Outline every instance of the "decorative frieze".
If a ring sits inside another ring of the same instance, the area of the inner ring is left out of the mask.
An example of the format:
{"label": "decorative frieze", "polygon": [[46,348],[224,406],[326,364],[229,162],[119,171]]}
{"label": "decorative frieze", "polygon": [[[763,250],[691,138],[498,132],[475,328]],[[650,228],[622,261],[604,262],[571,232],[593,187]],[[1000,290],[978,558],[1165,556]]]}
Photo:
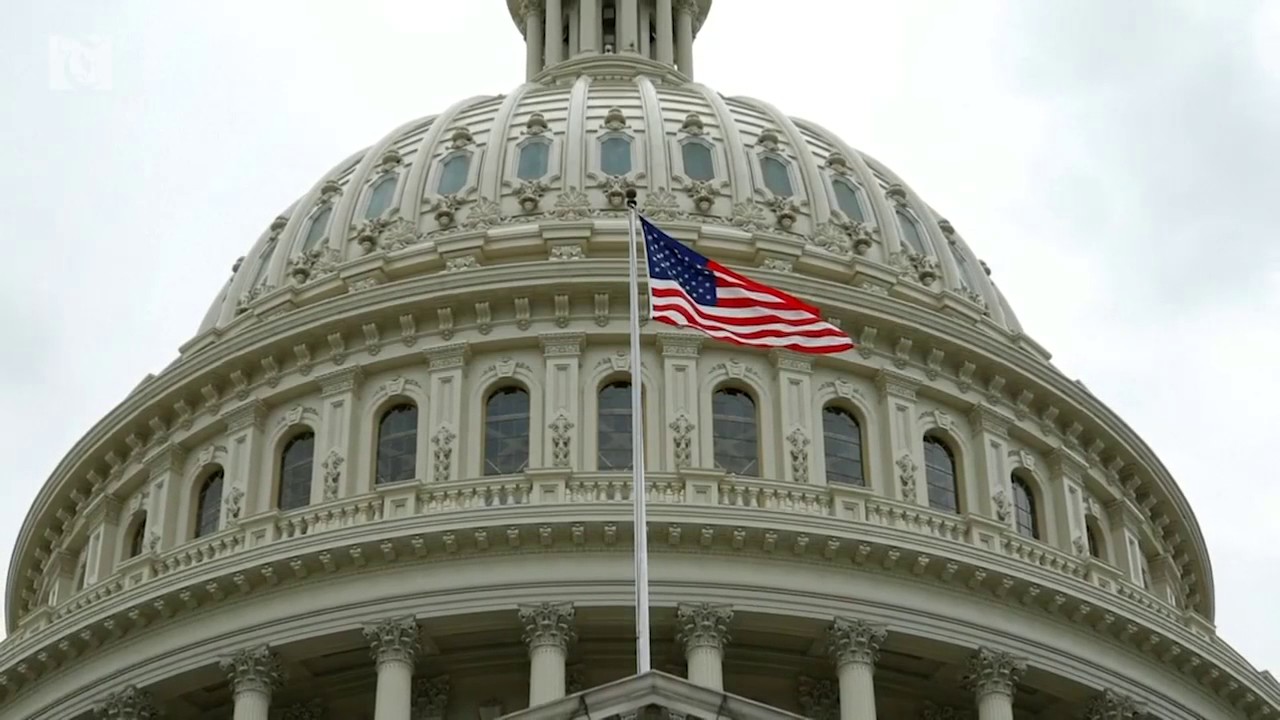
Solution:
{"label": "decorative frieze", "polygon": [[323,478],[323,497],[325,501],[338,499],[344,459],[336,448],[331,450],[322,464]]}
{"label": "decorative frieze", "polygon": [[161,717],[155,705],[149,692],[140,689],[132,684],[119,691],[109,694],[99,704],[95,705],[93,709],[95,716],[98,720],[150,720]]}
{"label": "decorative frieze", "polygon": [[238,651],[231,656],[220,661],[219,665],[222,671],[226,673],[234,693],[250,692],[269,693],[282,685],[285,678],[278,656],[266,644]]}
{"label": "decorative frieze", "polygon": [[873,664],[878,657],[879,648],[887,636],[887,631],[883,628],[872,625],[860,619],[836,618],[828,631],[828,651],[837,667],[850,663]]}
{"label": "decorative frieze", "polygon": [[788,443],[792,476],[795,482],[804,483],[809,483],[809,451],[810,441],[803,428],[796,426],[786,437]]}
{"label": "decorative frieze", "polygon": [[363,635],[370,644],[372,657],[379,664],[390,662],[413,663],[420,648],[419,632],[415,619],[411,616],[392,618],[367,625],[363,628]]}
{"label": "decorative frieze", "polygon": [[917,477],[918,467],[910,453],[903,453],[895,462],[898,472],[898,479],[903,501],[914,503],[916,499]]}
{"label": "decorative frieze", "polygon": [[681,413],[669,425],[669,429],[673,432],[672,436],[674,452],[674,466],[678,469],[692,466],[692,439],[695,426],[686,414]]}
{"label": "decorative frieze", "polygon": [[990,694],[1001,694],[1012,697],[1017,683],[1026,669],[1025,661],[1006,652],[981,646],[978,651],[968,659],[968,672],[964,678],[965,685],[979,697]]}
{"label": "decorative frieze", "polygon": [[448,424],[442,424],[433,435],[431,439],[433,447],[433,479],[438,482],[447,480],[451,478],[453,445],[458,436]]}
{"label": "decorative frieze", "polygon": [[711,647],[722,650],[729,637],[728,625],[734,615],[731,606],[707,603],[682,603],[677,606],[677,641],[683,644],[687,650],[696,647]]}
{"label": "decorative frieze", "polygon": [[569,644],[575,636],[573,625],[575,612],[571,603],[555,603],[546,602],[536,605],[522,605],[519,609],[519,617],[525,628],[523,638],[531,650],[537,647],[547,645],[557,646],[562,650],[567,650]]}
{"label": "decorative frieze", "polygon": [[552,451],[552,467],[569,467],[571,463],[571,443],[572,437],[571,432],[575,425],[564,413],[560,413],[547,427],[551,431]]}

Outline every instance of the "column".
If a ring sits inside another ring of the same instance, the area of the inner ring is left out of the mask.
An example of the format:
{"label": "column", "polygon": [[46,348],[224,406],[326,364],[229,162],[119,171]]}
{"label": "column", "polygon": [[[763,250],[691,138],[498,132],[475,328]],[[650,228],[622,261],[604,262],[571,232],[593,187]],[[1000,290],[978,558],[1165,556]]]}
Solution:
{"label": "column", "polygon": [[519,608],[519,617],[525,628],[524,639],[528,646],[530,659],[529,706],[534,707],[563,697],[566,693],[566,663],[568,646],[574,636],[573,624],[574,609],[571,603],[543,603],[536,605],[524,605]]}
{"label": "column", "polygon": [[978,720],[1013,720],[1013,698],[1016,685],[1026,668],[1025,661],[1006,652],[982,647],[969,660],[969,671],[965,678],[966,685],[974,691],[978,709]]}
{"label": "column", "polygon": [[638,0],[620,0],[618,10],[619,15],[617,20],[618,34],[618,45],[617,52],[624,52],[635,53],[639,51],[639,36],[637,31],[639,19]]}
{"label": "column", "polygon": [[652,56],[652,50],[650,46],[651,8],[649,4],[645,4],[640,7],[639,24],[639,52],[642,57],[649,58]]}
{"label": "column", "polygon": [[586,53],[601,53],[601,19],[600,0],[579,0],[579,37],[580,43],[579,52]]}
{"label": "column", "polygon": [[812,360],[807,356],[784,350],[776,350],[771,353],[777,374],[778,394],[777,416],[780,420],[786,449],[783,478],[793,482],[802,483],[814,482],[811,470],[812,442],[814,438],[811,380]]}
{"label": "column", "polygon": [[564,20],[561,0],[545,0],[545,29],[544,54],[545,60],[544,67],[548,67],[562,61],[564,26]]}
{"label": "column", "polygon": [[151,720],[160,716],[149,692],[139,689],[135,686],[130,685],[119,691],[109,694],[93,708],[95,718],[102,720]]}
{"label": "column", "polygon": [[969,418],[976,450],[975,455],[977,473],[974,481],[961,488],[965,496],[962,500],[962,507],[976,509],[979,513],[995,519],[1008,528],[1014,528],[1012,487],[1007,463],[1008,428],[1014,421],[986,404],[978,404],[971,410]]}
{"label": "column", "polygon": [[316,431],[315,457],[317,467],[339,468],[336,474],[324,476],[322,482],[312,484],[312,505],[360,493],[373,486],[372,478],[361,477],[365,474],[354,470],[362,465],[356,456],[354,438],[359,430],[355,426],[355,410],[363,374],[359,367],[348,367],[329,372],[316,378],[322,397],[320,426]]}
{"label": "column", "polygon": [[693,47],[693,32],[694,16],[698,9],[696,0],[675,0],[675,8],[676,64],[681,73],[692,80],[694,76]]}
{"label": "column", "polygon": [[1134,720],[1143,716],[1144,708],[1131,697],[1105,690],[1102,693],[1092,698],[1086,706],[1084,714],[1084,720]]}
{"label": "column", "polygon": [[[271,476],[260,473],[260,464],[264,442],[263,423],[267,413],[266,405],[256,399],[252,399],[223,414],[222,418],[225,424],[228,441],[228,466],[224,468],[224,504],[233,496],[244,497],[244,507],[240,510],[246,517],[269,511],[274,507]],[[229,512],[227,521],[238,519]]]}
{"label": "column", "polygon": [[544,11],[542,0],[522,0],[522,10],[525,20],[525,34],[527,54],[527,65],[526,74],[528,80],[532,80],[535,75],[541,71],[543,62],[543,29],[542,18]]}
{"label": "column", "polygon": [[886,481],[873,473],[867,478],[872,489],[907,503],[927,505],[927,488],[924,480],[923,447],[916,429],[916,391],[921,383],[914,377],[889,369],[881,369],[876,376],[876,384],[879,389],[883,416],[888,422],[889,432],[881,436],[885,438],[887,456],[892,462],[891,488],[881,486]]}
{"label": "column", "polygon": [[459,463],[455,450],[461,425],[463,375],[469,355],[467,342],[460,342],[436,347],[424,351],[429,373],[429,419],[419,432],[425,432],[430,439],[431,447],[431,461],[428,465],[428,482],[444,482],[460,477]]}
{"label": "column", "polygon": [[177,542],[177,517],[184,505],[182,496],[186,493],[182,476],[186,455],[184,450],[176,444],[166,444],[146,459],[150,477],[149,506],[147,512],[147,549],[154,552],[173,547]]}
{"label": "column", "polygon": [[415,619],[409,616],[384,620],[364,627],[364,637],[369,641],[376,664],[377,681],[376,686],[374,720],[409,720],[413,695],[412,685],[415,659],[420,646],[418,631]]}
{"label": "column", "polygon": [[857,619],[836,618],[828,633],[828,649],[837,668],[841,720],[876,720],[875,694],[873,678],[875,661],[878,657],[878,651],[887,634],[886,630]]}
{"label": "column", "polygon": [[579,381],[582,348],[585,338],[584,333],[573,332],[569,333],[542,333],[539,338],[544,354],[545,377],[544,424],[548,431],[544,435],[543,466],[565,468],[581,467],[581,442],[575,442],[583,425],[579,408],[582,391]]}
{"label": "column", "polygon": [[675,60],[673,50],[673,41],[674,37],[672,0],[657,0],[656,37],[658,43],[656,58],[658,62],[668,65],[675,65]]}
{"label": "column", "polygon": [[698,359],[702,342],[700,337],[690,334],[658,331],[657,336],[663,359],[662,393],[665,411],[661,470],[669,472],[689,468],[702,467],[698,438],[697,425],[699,421],[698,402],[699,393],[698,374]]}
{"label": "column", "polygon": [[278,656],[265,645],[239,650],[231,656],[220,661],[221,669],[226,672],[232,688],[234,703],[233,720],[268,720],[272,693],[283,683],[284,677]]}
{"label": "column", "polygon": [[677,641],[684,645],[688,680],[694,684],[718,691],[723,691],[723,649],[729,638],[728,625],[733,615],[731,607],[727,605],[715,605],[708,603],[683,603],[677,606]]}

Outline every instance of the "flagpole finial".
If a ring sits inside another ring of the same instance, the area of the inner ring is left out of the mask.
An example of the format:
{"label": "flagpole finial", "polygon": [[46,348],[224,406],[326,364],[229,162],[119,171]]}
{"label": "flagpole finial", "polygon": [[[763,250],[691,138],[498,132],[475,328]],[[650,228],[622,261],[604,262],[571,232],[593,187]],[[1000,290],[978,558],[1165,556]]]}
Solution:
{"label": "flagpole finial", "polygon": [[628,188],[625,192],[625,201],[627,207],[633,210],[636,208],[636,202],[637,194],[635,188]]}

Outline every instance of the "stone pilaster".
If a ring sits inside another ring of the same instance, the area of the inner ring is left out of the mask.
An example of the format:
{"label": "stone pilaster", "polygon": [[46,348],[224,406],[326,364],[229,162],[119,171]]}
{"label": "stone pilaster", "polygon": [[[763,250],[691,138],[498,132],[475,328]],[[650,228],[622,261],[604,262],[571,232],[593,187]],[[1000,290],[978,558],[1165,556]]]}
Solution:
{"label": "stone pilaster", "polygon": [[462,422],[463,400],[463,381],[469,354],[467,342],[459,342],[435,347],[424,351],[429,373],[429,408],[430,418],[427,425],[420,430],[429,434],[431,446],[431,460],[428,464],[428,481],[433,482],[443,482],[459,478],[461,460],[457,451],[457,442]]}
{"label": "stone pilaster", "polygon": [[821,431],[813,427],[814,410],[812,406],[813,395],[811,381],[812,361],[809,356],[783,350],[775,350],[771,354],[777,375],[778,391],[777,416],[780,420],[785,446],[784,477],[788,480],[799,483],[809,483],[822,474],[815,472],[813,453],[813,441],[816,433]]}
{"label": "stone pilaster", "polygon": [[1084,496],[1084,476],[1087,468],[1083,461],[1067,449],[1059,448],[1048,455],[1049,487],[1045,495],[1052,493],[1053,500],[1052,505],[1056,515],[1058,533],[1056,538],[1061,547],[1070,547],[1079,556],[1083,558],[1088,556],[1086,532],[1086,506]]}
{"label": "stone pilaster", "polygon": [[663,359],[662,387],[665,412],[664,423],[666,427],[662,434],[664,445],[660,470],[669,472],[704,466],[697,429],[700,416],[698,409],[699,397],[698,364],[702,338],[688,333],[659,332],[657,336]]}
{"label": "stone pilaster", "polygon": [[228,452],[228,467],[224,468],[224,483],[223,488],[225,521],[232,521],[239,518],[230,517],[225,503],[227,499],[238,494],[243,495],[243,506],[239,511],[246,517],[269,511],[274,508],[273,488],[270,474],[261,472],[265,442],[263,424],[267,414],[267,407],[257,399],[252,399],[221,415],[226,427]]}
{"label": "stone pilaster", "polygon": [[551,467],[582,468],[580,431],[584,424],[580,416],[580,401],[582,390],[579,380],[582,348],[586,338],[584,332],[544,333],[539,336],[544,355],[545,379],[544,424],[548,431],[544,436],[543,464]]}
{"label": "stone pilaster", "polygon": [[881,434],[887,455],[893,462],[892,487],[883,488],[883,480],[873,474],[868,477],[869,488],[907,503],[927,505],[927,489],[924,477],[923,449],[916,427],[916,391],[921,382],[913,377],[887,368],[879,370],[875,379],[878,388],[884,416],[889,421],[889,432]]}
{"label": "stone pilaster", "polygon": [[1008,429],[1014,420],[988,405],[978,403],[968,415],[976,451],[975,456],[977,473],[973,481],[963,484],[960,489],[964,496],[960,499],[962,510],[976,509],[980,513],[996,520],[1010,529],[1014,527],[1014,507],[1010,472],[1007,465],[1008,441]]}
{"label": "stone pilaster", "polygon": [[729,638],[728,625],[734,615],[730,606],[705,603],[683,603],[677,606],[677,641],[684,645],[689,682],[718,691],[723,690],[723,650]]}
{"label": "stone pilaster", "polygon": [[152,699],[150,693],[135,686],[129,685],[119,691],[108,694],[104,699],[93,707],[94,717],[98,720],[153,720],[159,718],[160,714]]}
{"label": "stone pilaster", "polygon": [[536,605],[520,606],[519,617],[525,628],[524,639],[528,646],[530,659],[530,708],[563,697],[566,689],[566,663],[568,647],[575,635],[573,627],[574,609],[570,603],[543,603]]}
{"label": "stone pilaster", "polygon": [[828,680],[819,680],[803,676],[798,679],[798,700],[806,718],[813,720],[837,720],[840,716],[839,692],[835,684]]}
{"label": "stone pilaster", "polygon": [[979,720],[1013,720],[1013,699],[1017,683],[1026,669],[1025,661],[1006,652],[982,647],[968,661],[968,673],[965,677],[966,686],[975,693]]}
{"label": "stone pilaster", "polygon": [[231,656],[220,661],[220,667],[227,675],[232,688],[234,703],[233,720],[268,720],[272,693],[283,684],[284,675],[278,656],[265,645],[239,650]]}
{"label": "stone pilaster", "polygon": [[316,378],[322,397],[320,426],[316,431],[316,463],[325,463],[324,471],[331,473],[321,482],[313,483],[311,503],[315,504],[362,492],[372,487],[374,479],[353,469],[364,465],[356,463],[356,449],[354,439],[364,428],[355,428],[355,409],[363,376],[359,366],[333,370]]}
{"label": "stone pilaster", "polygon": [[874,664],[878,657],[879,649],[888,634],[886,630],[857,619],[836,618],[828,632],[828,649],[837,668],[840,702],[840,720],[875,720],[876,714],[874,684]]}
{"label": "stone pilaster", "polygon": [[117,559],[120,555],[118,542],[119,536],[119,524],[122,504],[115,498],[104,493],[95,497],[85,514],[90,527],[88,540],[86,546],[85,587],[89,587],[112,574]]}
{"label": "stone pilaster", "polygon": [[432,678],[419,678],[414,681],[413,714],[414,720],[442,720],[445,716],[449,700],[451,685],[449,675],[442,675]]}
{"label": "stone pilaster", "polygon": [[376,665],[377,678],[374,720],[409,720],[412,700],[412,679],[416,657],[420,647],[419,631],[415,620],[412,616],[386,619],[364,627],[363,633],[370,646]]}
{"label": "stone pilaster", "polygon": [[1143,707],[1131,697],[1115,693],[1105,689],[1102,693],[1092,698],[1086,706],[1084,714],[1084,720],[1134,720],[1142,716]]}
{"label": "stone pilaster", "polygon": [[147,512],[147,551],[159,552],[175,546],[181,541],[177,536],[177,519],[184,506],[182,473],[186,456],[185,450],[174,444],[166,444],[158,449],[147,458],[146,463],[150,475],[149,506]]}

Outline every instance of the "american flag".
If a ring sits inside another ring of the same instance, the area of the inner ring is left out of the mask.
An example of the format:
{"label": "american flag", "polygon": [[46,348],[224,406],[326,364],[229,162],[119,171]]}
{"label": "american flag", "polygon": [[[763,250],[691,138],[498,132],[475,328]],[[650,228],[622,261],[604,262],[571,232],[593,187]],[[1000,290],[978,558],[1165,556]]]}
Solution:
{"label": "american flag", "polygon": [[652,319],[677,326],[695,328],[714,338],[749,346],[765,348],[783,348],[804,353],[824,354],[842,352],[856,347],[848,335],[822,318],[818,309],[780,291],[749,279],[695,252],[669,236],[645,219],[640,217],[645,240]]}

